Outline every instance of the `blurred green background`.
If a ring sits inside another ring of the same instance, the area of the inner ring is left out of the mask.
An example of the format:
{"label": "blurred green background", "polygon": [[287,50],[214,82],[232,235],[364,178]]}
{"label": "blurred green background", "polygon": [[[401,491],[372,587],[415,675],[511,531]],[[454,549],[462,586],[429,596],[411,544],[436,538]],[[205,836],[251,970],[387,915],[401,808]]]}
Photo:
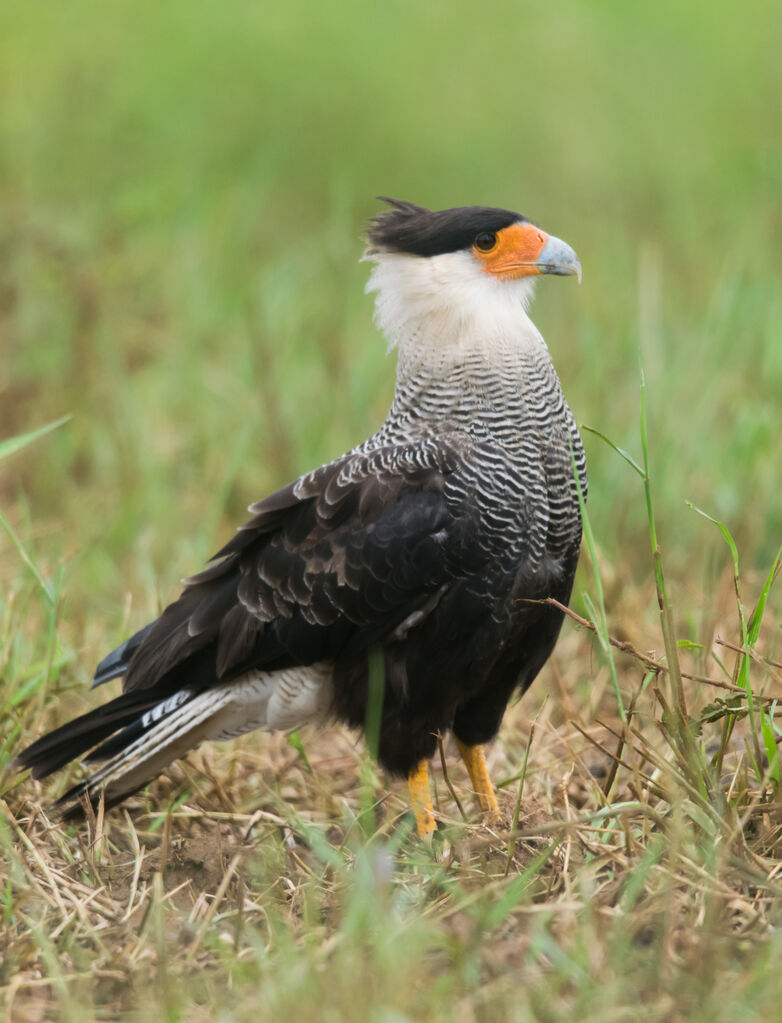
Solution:
{"label": "blurred green background", "polygon": [[[551,350],[574,414],[638,455],[639,346],[647,375],[652,472],[663,547],[671,576],[705,586],[727,563],[718,532],[683,505],[690,498],[735,531],[746,567],[766,567],[782,536],[779,447],[782,432],[782,6],[771,2],[736,5],[690,2],[447,3],[369,2],[93,3],[58,3],[5,3],[0,21],[0,438],[72,413],[70,423],[5,464],[0,483],[2,508],[45,573],[65,560],[66,617],[120,635],[124,615],[140,626],[245,515],[246,504],[365,437],[381,422],[392,394],[394,369],[371,323],[371,300],[363,294],[362,228],[383,193],[435,207],[477,203],[515,208],[575,246],[584,267],[584,283],[544,280],[532,313]],[[614,452],[588,436],[592,518],[600,546],[624,579],[649,575],[641,483]],[[19,572],[18,555],[5,544],[0,553],[2,578]]]}

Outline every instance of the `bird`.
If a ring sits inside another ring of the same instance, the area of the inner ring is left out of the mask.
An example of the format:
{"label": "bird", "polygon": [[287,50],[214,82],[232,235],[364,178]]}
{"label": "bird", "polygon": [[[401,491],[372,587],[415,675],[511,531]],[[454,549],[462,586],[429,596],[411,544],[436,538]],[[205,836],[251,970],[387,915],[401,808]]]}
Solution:
{"label": "bird", "polygon": [[372,264],[366,291],[375,295],[375,323],[397,355],[395,389],[388,416],[372,436],[340,456],[289,483],[250,507],[251,516],[159,616],[108,654],[95,669],[93,688],[121,677],[121,694],[39,738],[16,756],[15,765],[40,780],[80,757],[91,772],[62,795],[54,807],[62,819],[77,819],[102,799],[108,810],[206,740],[224,741],[256,729],[286,730],[338,721],[358,731],[377,719],[372,751],[387,774],[407,779],[417,833],[427,838],[438,826],[429,788],[428,765],[442,736],[453,735],[484,819],[496,826],[502,818],[482,748],[496,736],[509,700],[529,688],[557,642],[579,555],[587,485],[585,453],[546,344],[526,311],[541,275],[581,276],[580,262],[571,246],[510,209],[476,206],[433,210],[405,201],[380,197],[388,206],[369,220],[364,259]]}

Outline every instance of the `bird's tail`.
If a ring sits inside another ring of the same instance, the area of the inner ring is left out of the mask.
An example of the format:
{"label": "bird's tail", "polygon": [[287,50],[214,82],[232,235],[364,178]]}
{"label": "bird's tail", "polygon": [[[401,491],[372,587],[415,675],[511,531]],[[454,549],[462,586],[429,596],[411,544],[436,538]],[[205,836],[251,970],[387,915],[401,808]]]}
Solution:
{"label": "bird's tail", "polygon": [[56,803],[56,809],[65,818],[78,817],[82,811],[84,797],[93,805],[103,795],[107,809],[143,787],[175,760],[187,754],[220,729],[220,720],[232,702],[230,691],[222,688],[192,696],[187,692],[179,693],[160,704],[88,756],[87,762],[102,761],[107,754],[113,754],[96,770],[62,796]]}
{"label": "bird's tail", "polygon": [[103,742],[120,729],[125,729],[143,717],[145,712],[160,703],[160,698],[142,690],[131,693],[125,693],[103,705],[88,712],[42,736],[16,756],[12,766],[21,769],[31,768],[33,778],[38,779],[44,778],[98,744]]}
{"label": "bird's tail", "polygon": [[[15,766],[22,768],[32,767],[34,777],[42,777],[100,742],[84,759],[86,763],[102,762],[100,767],[66,792],[55,804],[54,810],[65,820],[82,816],[85,799],[94,805],[103,796],[108,809],[145,785],[176,759],[196,748],[205,739],[228,731],[243,732],[239,721],[235,687],[221,686],[196,694],[185,688],[139,713],[138,694],[126,694],[44,736],[16,757]],[[132,712],[124,706],[130,695],[136,696],[136,706]]]}

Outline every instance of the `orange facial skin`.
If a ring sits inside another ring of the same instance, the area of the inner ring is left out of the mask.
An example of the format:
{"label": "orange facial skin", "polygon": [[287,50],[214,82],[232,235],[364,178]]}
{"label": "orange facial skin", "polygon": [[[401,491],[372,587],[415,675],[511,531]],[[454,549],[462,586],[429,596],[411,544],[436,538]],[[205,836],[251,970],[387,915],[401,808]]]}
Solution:
{"label": "orange facial skin", "polygon": [[513,280],[524,276],[541,274],[541,270],[536,266],[536,262],[549,238],[546,232],[529,223],[517,223],[496,232],[496,243],[489,251],[483,251],[473,244],[472,251],[481,263],[484,271],[504,280]]}

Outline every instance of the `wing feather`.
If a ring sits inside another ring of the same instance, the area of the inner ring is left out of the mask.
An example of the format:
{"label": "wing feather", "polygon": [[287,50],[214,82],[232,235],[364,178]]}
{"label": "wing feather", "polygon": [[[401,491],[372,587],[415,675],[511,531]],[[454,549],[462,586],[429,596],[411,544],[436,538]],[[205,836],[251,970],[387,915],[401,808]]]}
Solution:
{"label": "wing feather", "polygon": [[446,496],[446,482],[469,453],[470,441],[462,434],[366,451],[360,449],[306,475],[250,507],[254,515],[220,551],[206,569],[186,581],[184,594],[161,615],[132,656],[124,682],[124,691],[155,687],[185,659],[209,648],[216,667],[215,684],[254,667],[272,669],[337,657],[347,646],[355,654],[384,635],[391,637],[399,625],[430,605],[432,597],[457,577],[469,509],[452,507]]}

